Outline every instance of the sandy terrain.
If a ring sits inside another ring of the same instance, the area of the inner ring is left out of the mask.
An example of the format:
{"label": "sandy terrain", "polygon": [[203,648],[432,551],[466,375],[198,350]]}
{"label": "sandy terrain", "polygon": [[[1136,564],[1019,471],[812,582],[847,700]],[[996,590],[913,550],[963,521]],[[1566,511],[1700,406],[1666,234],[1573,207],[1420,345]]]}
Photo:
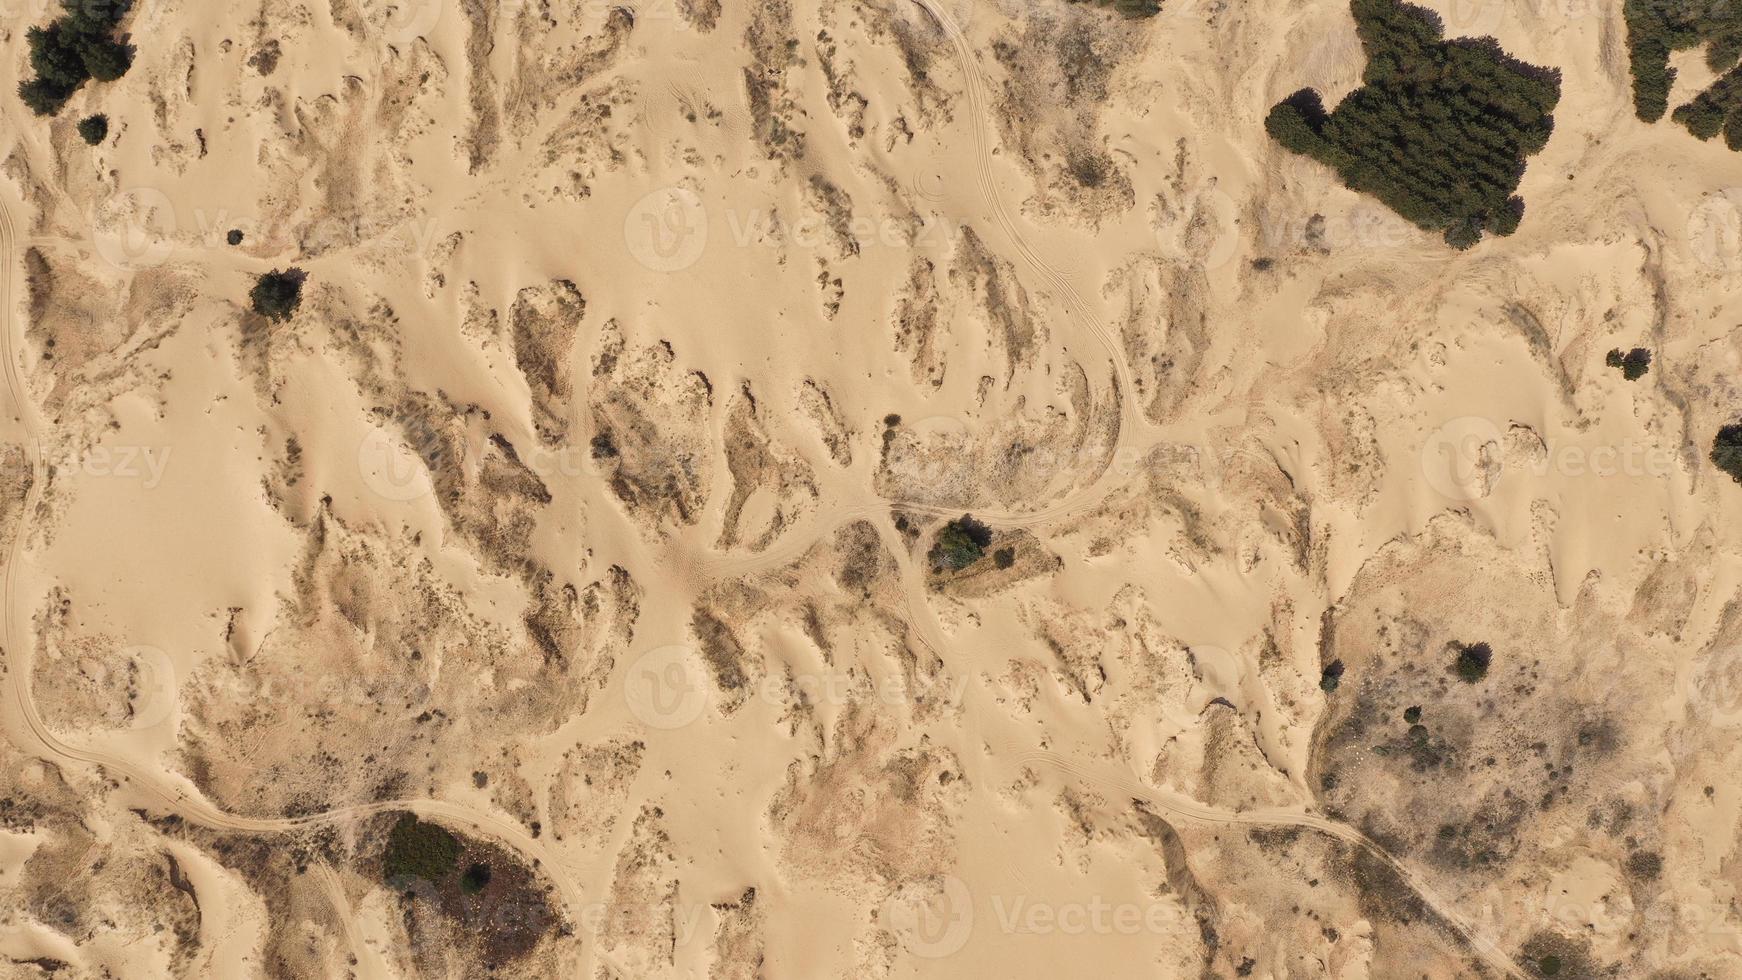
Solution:
{"label": "sandy terrain", "polygon": [[[1,20],[0,238],[6,395],[1,423],[0,976],[145,977],[1742,977],[1742,489],[1706,459],[1715,431],[1742,413],[1742,156],[1632,115],[1620,4],[1431,0],[1451,35],[1492,34],[1515,56],[1563,73],[1554,136],[1525,172],[1521,229],[1458,253],[1264,135],[1269,106],[1306,85],[1334,100],[1358,84],[1364,56],[1341,0],[1172,0],[1146,21],[1066,0],[645,0],[415,0],[221,5],[142,0],[125,23],[139,54],[123,79],[86,85],[56,118],[35,118],[9,93],[29,70],[24,31],[53,13],[27,4]],[[249,308],[256,277],[291,266],[307,272],[300,309],[276,321]],[[982,558],[954,569],[935,546],[964,513],[986,526]],[[1650,373],[1629,383],[1604,355],[1650,348]],[[87,147],[74,125],[100,110],[111,134]],[[1481,644],[1486,674],[1468,681],[1457,668]],[[1690,51],[1684,84],[1710,80]]]}

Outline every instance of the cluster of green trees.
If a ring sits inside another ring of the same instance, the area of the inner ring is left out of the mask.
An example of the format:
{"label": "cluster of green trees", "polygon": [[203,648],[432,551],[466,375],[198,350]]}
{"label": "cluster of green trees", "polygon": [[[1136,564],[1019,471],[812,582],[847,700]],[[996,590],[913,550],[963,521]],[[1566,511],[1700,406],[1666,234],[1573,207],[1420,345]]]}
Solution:
{"label": "cluster of green trees", "polygon": [[1559,73],[1510,58],[1492,38],[1442,40],[1443,26],[1434,12],[1395,0],[1352,0],[1351,6],[1368,60],[1361,86],[1328,112],[1317,92],[1306,88],[1273,107],[1265,128],[1282,146],[1332,167],[1349,188],[1372,195],[1421,228],[1443,232],[1448,243],[1461,249],[1474,245],[1485,233],[1512,234],[1523,216],[1523,202],[1515,193],[1528,157],[1543,149],[1553,129],[1552,113],[1560,97]]}
{"label": "cluster of green trees", "polygon": [[1619,347],[1609,352],[1605,360],[1607,366],[1621,370],[1626,381],[1634,381],[1648,373],[1652,358],[1650,350],[1643,348],[1634,348],[1624,353]]}
{"label": "cluster of green trees", "polygon": [[1672,52],[1705,46],[1707,64],[1714,72],[1724,73],[1712,86],[1675,110],[1672,118],[1700,139],[1709,139],[1722,132],[1729,148],[1742,150],[1742,54],[1742,4],[1730,0],[1624,0],[1623,11],[1627,27],[1635,110],[1640,120],[1655,122],[1665,115],[1676,73],[1667,63]]}
{"label": "cluster of green trees", "polygon": [[46,27],[31,27],[27,36],[31,66],[36,76],[20,83],[19,95],[26,105],[38,115],[55,115],[86,80],[113,81],[123,76],[133,64],[134,48],[116,37],[116,32],[131,7],[131,0],[63,0],[63,14]]}

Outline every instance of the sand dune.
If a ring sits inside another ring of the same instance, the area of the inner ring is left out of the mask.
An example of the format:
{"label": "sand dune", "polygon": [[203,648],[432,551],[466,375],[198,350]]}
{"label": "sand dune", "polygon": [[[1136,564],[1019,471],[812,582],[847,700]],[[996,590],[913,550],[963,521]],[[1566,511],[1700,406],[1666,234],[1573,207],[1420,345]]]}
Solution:
{"label": "sand dune", "polygon": [[[1167,977],[1742,977],[1736,727],[1742,726],[1742,489],[1710,461],[1714,435],[1742,413],[1742,156],[1634,116],[1620,7],[1427,0],[1452,36],[1491,35],[1514,57],[1561,71],[1553,137],[1523,172],[1520,229],[1460,252],[1266,135],[1269,107],[1305,86],[1333,102],[1361,84],[1364,56],[1347,3],[1167,1],[1147,19],[1099,3],[990,0],[290,3],[218,8],[165,0],[127,14],[134,66],[40,118],[7,94],[0,148],[6,404],[0,435],[0,540],[5,558],[0,760],[0,957],[4,976]],[[266,272],[306,272],[295,313],[274,319],[249,296]],[[56,11],[28,9],[5,25],[7,92],[32,73],[25,30]],[[1609,351],[1650,350],[1650,371],[1627,381]],[[1697,91],[1716,76],[1693,57],[1677,85]],[[88,146],[76,124],[101,111],[110,133]]]}

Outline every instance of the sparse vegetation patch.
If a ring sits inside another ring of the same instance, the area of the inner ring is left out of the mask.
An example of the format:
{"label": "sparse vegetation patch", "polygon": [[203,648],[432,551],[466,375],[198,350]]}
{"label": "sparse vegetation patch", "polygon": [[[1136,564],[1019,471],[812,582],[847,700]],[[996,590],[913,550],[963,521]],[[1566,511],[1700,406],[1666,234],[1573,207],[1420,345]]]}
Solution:
{"label": "sparse vegetation patch", "polygon": [[1458,653],[1453,665],[1453,671],[1466,683],[1477,683],[1487,675],[1492,658],[1492,649],[1485,641],[1472,644],[1453,644]]}
{"label": "sparse vegetation patch", "polygon": [[1087,3],[1100,7],[1111,9],[1129,19],[1143,19],[1153,17],[1161,11],[1162,5],[1161,0],[1069,0],[1074,3]]}

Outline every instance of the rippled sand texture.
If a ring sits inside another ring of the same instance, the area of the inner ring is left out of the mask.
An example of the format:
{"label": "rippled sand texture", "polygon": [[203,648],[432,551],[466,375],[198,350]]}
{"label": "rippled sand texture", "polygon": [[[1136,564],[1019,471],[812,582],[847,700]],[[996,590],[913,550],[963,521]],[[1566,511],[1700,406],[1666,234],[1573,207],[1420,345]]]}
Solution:
{"label": "rippled sand texture", "polygon": [[[143,0],[126,23],[139,57],[120,82],[87,85],[56,119],[35,119],[12,96],[38,9],[7,13],[0,150],[6,381],[0,495],[5,576],[0,777],[0,975],[98,977],[1741,977],[1742,489],[1706,460],[1715,430],[1742,414],[1742,156],[1632,116],[1620,5],[1431,0],[1453,36],[1493,33],[1514,56],[1563,71],[1554,137],[1523,176],[1523,227],[1460,254],[1264,136],[1268,107],[1306,85],[1335,100],[1358,83],[1363,58],[1345,2],[1171,0],[1148,21],[1064,0],[647,0],[395,0],[221,4]],[[299,311],[274,322],[248,308],[257,275],[294,266],[308,273]],[[928,557],[939,531],[968,512],[991,532],[981,560],[954,571]],[[1604,355],[1649,347],[1650,373],[1629,383]],[[395,840],[449,870],[406,876]],[[98,110],[112,133],[90,148],[73,127]],[[1456,665],[1479,643],[1492,658],[1473,682]],[[1689,89],[1711,73],[1687,52]]]}

